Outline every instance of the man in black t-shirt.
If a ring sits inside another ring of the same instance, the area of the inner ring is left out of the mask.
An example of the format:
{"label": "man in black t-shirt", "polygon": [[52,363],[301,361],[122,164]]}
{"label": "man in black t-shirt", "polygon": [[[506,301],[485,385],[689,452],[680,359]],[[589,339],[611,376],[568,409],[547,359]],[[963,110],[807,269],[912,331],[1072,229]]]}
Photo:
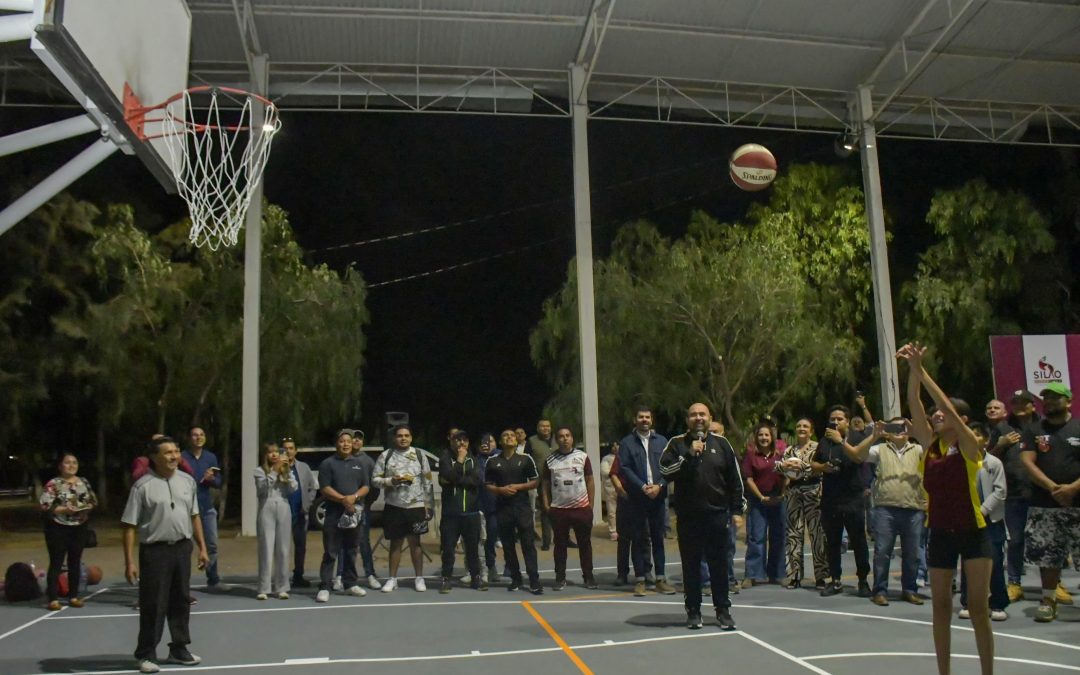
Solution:
{"label": "man in black t-shirt", "polygon": [[[989,452],[999,459],[1004,466],[1006,482],[1005,523],[1007,534],[1006,562],[1007,572],[1007,591],[1010,602],[1020,601],[1024,596],[1021,580],[1024,573],[1024,529],[1026,524],[1031,488],[1027,470],[1020,456],[1022,448],[1020,429],[1009,425],[1007,408],[1003,401],[995,399],[986,404],[985,413],[990,432],[987,447]],[[1023,395],[1027,392],[1019,391],[1017,395]]]}
{"label": "man in black t-shirt", "polygon": [[496,497],[496,517],[506,563],[512,580],[507,590],[514,591],[521,587],[522,579],[515,543],[520,541],[531,593],[538,595],[543,593],[539,578],[533,521],[533,511],[528,492],[537,488],[539,475],[533,459],[529,454],[517,454],[517,439],[514,430],[506,429],[500,435],[501,453],[488,461],[485,472],[485,488]]}
{"label": "man in black t-shirt", "polygon": [[1042,584],[1042,600],[1035,614],[1035,622],[1051,622],[1057,617],[1057,587],[1060,581],[1060,571],[1071,554],[1075,566],[1080,570],[1080,419],[1073,419],[1070,412],[1071,392],[1063,383],[1053,382],[1040,392],[1043,402],[1044,417],[1036,427],[1024,431],[1021,457],[1030,475],[1032,488],[1026,531],[1026,557],[1029,562],[1039,566]]}
{"label": "man in black t-shirt", "polygon": [[859,597],[871,597],[871,589],[866,579],[870,571],[869,554],[865,531],[864,495],[865,487],[860,464],[852,461],[844,447],[847,434],[850,414],[847,406],[835,405],[828,410],[828,426],[812,460],[813,471],[822,475],[821,521],[826,540],[826,547],[832,580],[821,592],[821,596],[832,596],[842,592],[841,574],[842,539],[845,529],[855,558]]}

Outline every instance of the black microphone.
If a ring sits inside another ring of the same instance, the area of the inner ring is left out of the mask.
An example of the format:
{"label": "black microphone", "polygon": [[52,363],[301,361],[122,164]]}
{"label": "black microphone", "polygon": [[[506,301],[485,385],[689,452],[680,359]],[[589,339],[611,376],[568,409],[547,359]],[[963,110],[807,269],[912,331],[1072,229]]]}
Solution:
{"label": "black microphone", "polygon": [[705,438],[705,432],[701,430],[698,430],[694,432],[694,439],[697,440],[702,440],[702,442]]}

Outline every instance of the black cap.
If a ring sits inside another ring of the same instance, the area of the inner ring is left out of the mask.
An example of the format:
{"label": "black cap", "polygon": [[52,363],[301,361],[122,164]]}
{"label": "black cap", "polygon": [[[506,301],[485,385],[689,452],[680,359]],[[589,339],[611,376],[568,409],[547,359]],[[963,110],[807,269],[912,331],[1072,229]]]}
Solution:
{"label": "black cap", "polygon": [[1021,389],[1013,392],[1010,401],[1013,402],[1023,401],[1029,403],[1034,403],[1036,400],[1036,396],[1027,390]]}

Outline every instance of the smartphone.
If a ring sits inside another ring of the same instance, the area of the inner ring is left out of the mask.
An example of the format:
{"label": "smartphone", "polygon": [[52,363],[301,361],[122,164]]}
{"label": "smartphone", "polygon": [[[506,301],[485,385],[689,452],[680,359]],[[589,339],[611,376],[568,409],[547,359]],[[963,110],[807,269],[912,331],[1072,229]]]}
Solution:
{"label": "smartphone", "polygon": [[884,427],[885,433],[896,435],[902,434],[906,433],[906,425],[903,423],[887,423]]}
{"label": "smartphone", "polygon": [[837,423],[833,421],[829,421],[826,425],[827,430],[828,429],[837,430],[838,426],[838,424]]}

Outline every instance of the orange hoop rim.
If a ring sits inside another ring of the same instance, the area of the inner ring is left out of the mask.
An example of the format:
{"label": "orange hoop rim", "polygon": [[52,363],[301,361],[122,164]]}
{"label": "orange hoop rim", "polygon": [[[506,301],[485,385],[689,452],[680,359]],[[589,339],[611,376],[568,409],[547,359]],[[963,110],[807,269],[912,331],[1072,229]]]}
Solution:
{"label": "orange hoop rim", "polygon": [[[220,92],[247,97],[262,103],[267,109],[278,110],[273,101],[256,93],[237,88],[211,85],[201,85],[185,89],[156,104],[145,106],[127,83],[124,84],[124,119],[141,140],[147,140],[164,137],[170,135],[166,133],[147,135],[144,130],[147,123],[161,123],[165,117],[146,119],[147,114],[157,110],[164,110],[173,103],[187,96],[209,92],[213,94]],[[219,129],[229,131],[239,131],[250,130],[251,126],[207,124],[184,120],[183,125],[192,131],[199,133],[213,129]]]}

